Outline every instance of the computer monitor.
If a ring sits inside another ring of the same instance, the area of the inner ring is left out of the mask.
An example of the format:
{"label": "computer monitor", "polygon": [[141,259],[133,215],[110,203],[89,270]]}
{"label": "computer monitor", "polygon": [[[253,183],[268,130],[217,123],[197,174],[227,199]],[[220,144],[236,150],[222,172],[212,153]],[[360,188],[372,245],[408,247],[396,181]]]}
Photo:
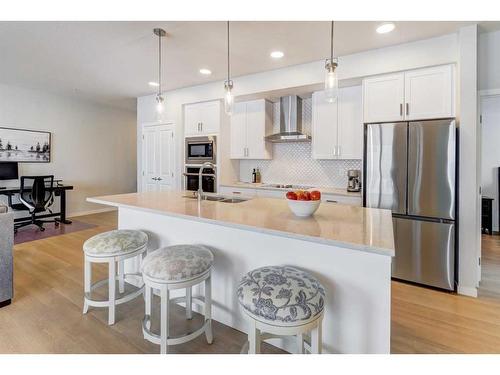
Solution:
{"label": "computer monitor", "polygon": [[14,162],[0,162],[0,180],[9,180],[18,179],[18,163]]}

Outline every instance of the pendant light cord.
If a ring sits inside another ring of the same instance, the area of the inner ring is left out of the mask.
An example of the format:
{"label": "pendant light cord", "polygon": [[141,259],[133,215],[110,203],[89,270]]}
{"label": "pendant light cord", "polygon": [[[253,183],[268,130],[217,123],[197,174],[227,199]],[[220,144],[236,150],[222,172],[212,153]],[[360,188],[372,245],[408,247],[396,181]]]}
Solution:
{"label": "pendant light cord", "polygon": [[230,32],[229,21],[227,21],[227,79],[229,82],[230,78]]}
{"label": "pendant light cord", "polygon": [[159,60],[158,69],[159,85],[158,94],[160,97],[162,90],[162,86],[161,67],[161,59],[162,55],[161,42],[161,32],[159,32],[158,39]]}
{"label": "pendant light cord", "polygon": [[334,37],[334,21],[331,21],[331,54],[330,59],[333,63],[333,53]]}

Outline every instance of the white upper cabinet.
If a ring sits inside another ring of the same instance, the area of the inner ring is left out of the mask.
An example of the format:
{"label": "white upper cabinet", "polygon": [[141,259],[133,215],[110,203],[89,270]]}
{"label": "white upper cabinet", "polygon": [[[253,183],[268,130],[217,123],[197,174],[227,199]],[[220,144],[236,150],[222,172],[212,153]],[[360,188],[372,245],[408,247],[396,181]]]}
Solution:
{"label": "white upper cabinet", "polygon": [[235,104],[231,118],[231,136],[230,155],[231,159],[272,159],[272,144],[265,141],[265,136],[272,133],[272,104],[265,100],[253,100],[255,101],[241,102]]}
{"label": "white upper cabinet", "polygon": [[362,105],[362,90],[361,86],[354,86],[339,89],[338,128],[338,141],[337,158],[344,159],[362,159],[363,153],[363,138]]}
{"label": "white upper cabinet", "polygon": [[315,159],[362,159],[363,131],[363,126],[361,117],[362,109],[362,91],[360,86],[340,88],[337,103],[330,103],[325,100],[324,91],[314,92],[312,98],[312,157]]}
{"label": "white upper cabinet", "polygon": [[336,149],[338,141],[338,101],[335,103],[331,103],[327,102],[323,91],[319,91],[312,94],[312,127],[311,131],[312,141],[312,159],[336,159]]}
{"label": "white upper cabinet", "polygon": [[185,105],[184,115],[185,136],[195,135],[206,135],[218,133],[220,128],[220,101],[211,101],[208,102]]}
{"label": "white upper cabinet", "polygon": [[371,77],[363,80],[363,121],[366,123],[408,120],[419,120],[449,117],[454,117],[454,82],[453,78],[454,70],[453,64],[420,69],[393,74]]}
{"label": "white upper cabinet", "polygon": [[454,102],[453,65],[446,65],[430,68],[422,69],[411,71],[405,73],[405,120],[416,120],[449,117],[454,117]]}
{"label": "white upper cabinet", "polygon": [[398,121],[404,119],[404,73],[398,73],[368,78],[363,80],[363,116],[365,123],[389,121]]}

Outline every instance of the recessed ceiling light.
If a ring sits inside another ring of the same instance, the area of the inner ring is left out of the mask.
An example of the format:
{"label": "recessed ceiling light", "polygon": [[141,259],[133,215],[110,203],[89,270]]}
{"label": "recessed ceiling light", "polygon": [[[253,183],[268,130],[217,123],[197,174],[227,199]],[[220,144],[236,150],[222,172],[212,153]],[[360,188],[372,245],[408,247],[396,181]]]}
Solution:
{"label": "recessed ceiling light", "polygon": [[203,68],[199,70],[200,73],[204,75],[210,75],[212,74],[211,70],[204,68]]}
{"label": "recessed ceiling light", "polygon": [[159,85],[159,83],[157,82],[152,81],[148,82],[149,85],[153,87],[158,87]]}
{"label": "recessed ceiling light", "polygon": [[285,54],[281,51],[274,51],[272,52],[271,52],[270,56],[275,59],[279,59],[283,57],[284,55]]}
{"label": "recessed ceiling light", "polygon": [[386,23],[384,23],[378,26],[376,30],[378,32],[376,33],[382,34],[390,32],[394,30],[395,26],[395,24],[390,22]]}

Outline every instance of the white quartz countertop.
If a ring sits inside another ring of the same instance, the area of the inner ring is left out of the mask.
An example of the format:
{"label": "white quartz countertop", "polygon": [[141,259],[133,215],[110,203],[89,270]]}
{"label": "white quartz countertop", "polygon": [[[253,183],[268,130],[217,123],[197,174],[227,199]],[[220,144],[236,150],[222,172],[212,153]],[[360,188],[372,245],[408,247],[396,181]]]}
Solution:
{"label": "white quartz countertop", "polygon": [[184,197],[193,192],[173,191],[166,192],[146,192],[115,195],[87,198],[89,202],[112,206],[129,208],[188,219],[287,237],[301,240],[321,243],[390,256],[394,256],[394,245],[392,217],[390,210],[375,209],[336,204],[322,204],[313,216],[306,218],[296,217],[289,209],[285,199],[267,198],[253,198],[241,203],[227,203],[205,200],[200,203],[196,199]]}
{"label": "white quartz countertop", "polygon": [[[266,190],[270,190],[287,191],[292,189],[273,187],[266,183],[256,183],[242,182],[238,181],[233,183],[221,183],[220,186],[239,188],[259,189]],[[328,194],[345,196],[352,197],[361,197],[361,192],[349,192],[345,189],[333,187],[320,187],[316,188],[314,187],[311,189],[320,191],[323,194]]]}

